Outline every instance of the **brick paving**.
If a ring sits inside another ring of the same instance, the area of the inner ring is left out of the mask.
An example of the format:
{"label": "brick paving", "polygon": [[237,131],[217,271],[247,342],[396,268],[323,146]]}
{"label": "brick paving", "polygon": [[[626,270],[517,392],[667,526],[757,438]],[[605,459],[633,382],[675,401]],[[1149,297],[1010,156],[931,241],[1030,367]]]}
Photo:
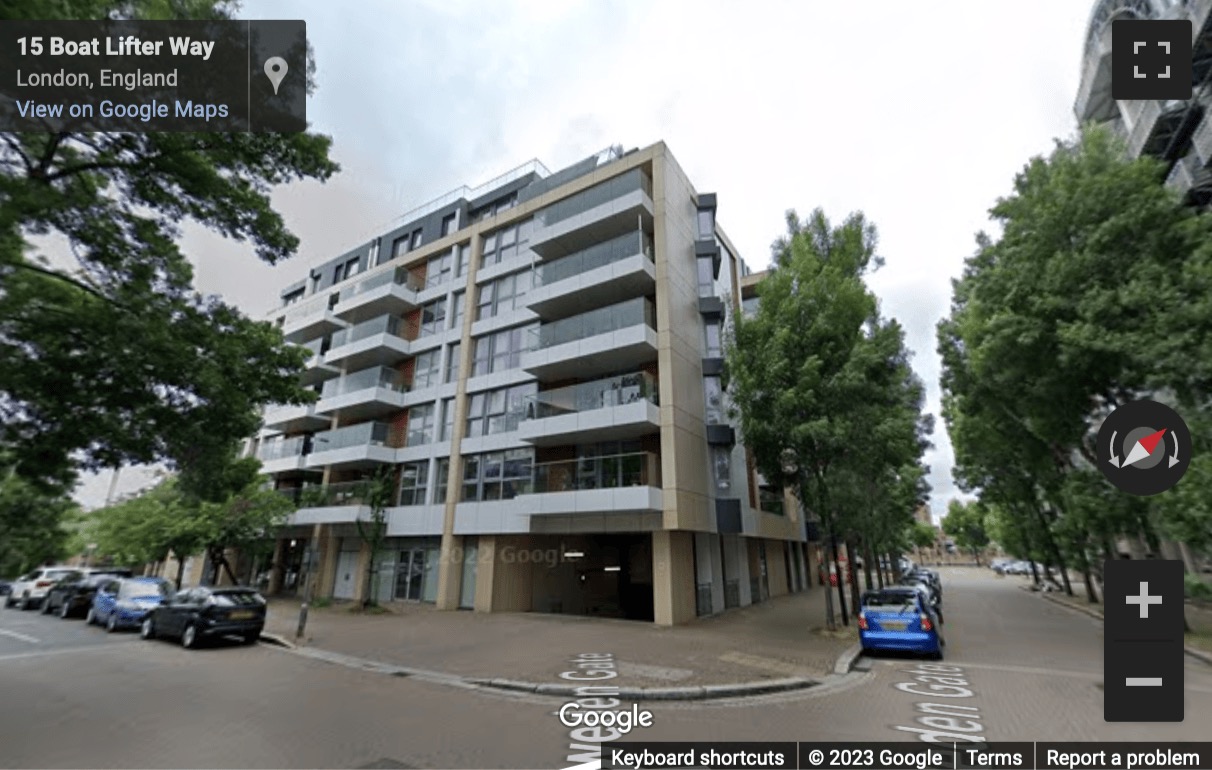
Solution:
{"label": "brick paving", "polygon": [[[837,659],[858,640],[855,629],[826,632],[823,590],[815,588],[671,628],[633,621],[535,613],[478,613],[467,611],[439,611],[427,604],[388,603],[388,614],[361,614],[340,603],[310,610],[303,646],[403,667],[471,678],[502,678],[536,683],[569,684],[557,675],[570,669],[569,660],[582,653],[609,653],[615,657],[620,675],[611,684],[632,687],[691,687],[747,683],[799,677],[818,679],[833,673]],[[294,643],[300,603],[286,599],[271,600],[267,631]]]}

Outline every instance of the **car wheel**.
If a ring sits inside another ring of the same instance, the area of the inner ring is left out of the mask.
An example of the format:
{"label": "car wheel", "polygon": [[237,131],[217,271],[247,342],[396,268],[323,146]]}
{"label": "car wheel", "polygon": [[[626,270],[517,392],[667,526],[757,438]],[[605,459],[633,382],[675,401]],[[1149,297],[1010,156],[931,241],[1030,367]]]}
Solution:
{"label": "car wheel", "polygon": [[940,661],[944,659],[944,654],[941,648],[931,655],[932,660]]}
{"label": "car wheel", "polygon": [[118,621],[116,612],[111,612],[107,619],[105,628],[108,633],[115,633],[118,629]]}
{"label": "car wheel", "polygon": [[62,619],[68,619],[70,616],[70,606],[71,606],[69,601],[64,601],[64,603],[60,606],[59,611],[59,617]]}
{"label": "car wheel", "polygon": [[50,614],[52,610],[49,595],[45,598],[44,598],[40,606],[40,614]]}
{"label": "car wheel", "polygon": [[4,603],[3,604],[6,609],[12,607],[13,603],[11,595],[6,595],[4,599]]}
{"label": "car wheel", "polygon": [[198,637],[194,624],[189,624],[183,631],[181,638],[182,647],[189,649],[196,649],[198,645]]}
{"label": "car wheel", "polygon": [[242,643],[250,646],[257,643],[259,640],[259,634],[247,634],[242,639]]}
{"label": "car wheel", "polygon": [[22,611],[27,611],[29,608],[29,600],[28,595],[23,595],[18,604],[18,609]]}
{"label": "car wheel", "polygon": [[94,609],[90,607],[87,613],[85,620],[87,625],[94,625],[97,621],[97,617]]}
{"label": "car wheel", "polygon": [[152,618],[149,616],[142,621],[140,628],[140,635],[143,640],[152,640],[156,638],[156,634]]}

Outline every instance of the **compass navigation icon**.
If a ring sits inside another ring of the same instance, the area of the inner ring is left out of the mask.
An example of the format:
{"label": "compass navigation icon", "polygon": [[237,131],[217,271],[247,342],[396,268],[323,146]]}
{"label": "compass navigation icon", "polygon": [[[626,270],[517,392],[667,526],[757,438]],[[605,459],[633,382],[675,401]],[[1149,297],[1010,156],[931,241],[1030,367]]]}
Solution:
{"label": "compass navigation icon", "polygon": [[1172,408],[1158,402],[1143,400],[1127,404],[1115,410],[1105,421],[1099,432],[1098,444],[1099,467],[1110,482],[1122,491],[1141,496],[1159,494],[1174,486],[1185,473],[1190,454],[1190,433],[1184,421]]}

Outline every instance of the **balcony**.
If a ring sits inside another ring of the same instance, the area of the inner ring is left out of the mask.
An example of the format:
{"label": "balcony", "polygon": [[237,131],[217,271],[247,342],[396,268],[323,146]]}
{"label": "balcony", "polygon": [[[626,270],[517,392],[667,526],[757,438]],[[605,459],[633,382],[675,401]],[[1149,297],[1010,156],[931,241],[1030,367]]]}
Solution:
{"label": "balcony", "polygon": [[296,433],[327,428],[331,422],[328,417],[317,414],[317,404],[294,405],[272,404],[267,406],[264,413],[264,420],[263,425],[265,429],[285,433]]}
{"label": "balcony", "polygon": [[597,441],[630,439],[660,431],[657,380],[648,373],[639,372],[542,392],[527,399],[524,419],[519,426],[519,437],[535,446],[553,446]]}
{"label": "balcony", "polygon": [[303,470],[306,466],[306,453],[309,447],[306,437],[296,437],[297,438],[267,440],[262,443],[257,453],[257,457],[262,461],[262,473],[275,474],[295,470]]}
{"label": "balcony", "polygon": [[1139,102],[1132,120],[1127,143],[1130,156],[1134,157],[1145,154],[1159,156],[1163,154],[1180,125],[1186,108],[1184,102],[1178,101],[1162,102],[1155,100],[1148,100]]}
{"label": "balcony", "polygon": [[343,419],[362,421],[401,410],[404,406],[404,399],[408,389],[400,373],[390,368],[379,366],[353,373],[343,378],[325,382],[316,410],[319,414],[330,414],[339,411]]}
{"label": "balcony", "polygon": [[[347,326],[346,322],[336,316],[331,309],[328,295],[321,295],[291,306],[286,310],[282,327],[282,332],[286,341],[296,343],[322,336]],[[275,315],[281,311],[275,311]]]}
{"label": "balcony", "polygon": [[1075,105],[1075,112],[1080,123],[1090,121],[1103,122],[1117,117],[1119,113],[1118,106],[1111,96],[1111,39],[1112,27],[1108,20],[1103,20],[1101,28],[1087,42],[1078,94]]}
{"label": "balcony", "polygon": [[1212,170],[1202,165],[1197,155],[1193,154],[1182,158],[1177,161],[1171,170],[1165,182],[1166,186],[1174,190],[1183,197],[1184,203],[1201,206],[1206,205],[1212,196]]}
{"label": "balcony", "polygon": [[534,231],[531,235],[530,249],[545,258],[567,255],[628,232],[634,232],[638,229],[652,230],[654,208],[651,181],[639,168],[625,173],[554,203],[536,214]]}
{"label": "balcony", "polygon": [[531,331],[530,349],[521,355],[521,368],[543,379],[565,379],[603,375],[613,371],[639,368],[644,364],[655,360],[657,352],[654,303],[644,297],[637,298],[543,325]]}
{"label": "balcony", "polygon": [[633,231],[578,252],[536,265],[535,288],[527,296],[527,306],[545,320],[564,317],[592,307],[616,303],[634,297],[654,293],[656,283],[652,239],[641,231]]}
{"label": "balcony", "polygon": [[421,283],[412,278],[408,270],[402,267],[396,267],[368,277],[342,290],[333,312],[340,318],[356,323],[386,315],[402,315],[419,307],[417,295],[424,287]]}
{"label": "balcony", "polygon": [[329,466],[348,468],[373,468],[384,463],[394,463],[396,448],[389,446],[390,426],[385,422],[367,422],[315,434],[313,440],[312,451],[307,460],[307,467],[314,468]]}
{"label": "balcony", "polygon": [[325,356],[325,364],[342,365],[348,370],[358,370],[397,363],[411,354],[411,343],[405,336],[405,323],[398,316],[384,315],[342,330],[333,335],[331,348]]}
{"label": "balcony", "polygon": [[311,351],[311,355],[305,363],[305,367],[300,377],[300,384],[306,387],[321,383],[340,374],[340,369],[324,363],[324,355],[329,347],[326,343],[326,338],[320,338],[304,343],[299,346]]}
{"label": "balcony", "polygon": [[662,496],[660,486],[660,458],[655,452],[640,452],[627,454],[582,458],[535,464],[530,488],[519,491],[517,499],[533,515],[612,513],[629,514],[645,513],[662,510]]}
{"label": "balcony", "polygon": [[359,519],[368,519],[371,511],[366,498],[367,485],[363,480],[325,485],[306,485],[300,488],[282,489],[278,491],[288,497],[298,506],[298,510],[289,518],[288,524],[301,525],[344,523],[351,523]]}
{"label": "balcony", "polygon": [[1204,117],[1198,125],[1193,135],[1192,143],[1201,165],[1206,166],[1212,166],[1212,113],[1205,113]]}

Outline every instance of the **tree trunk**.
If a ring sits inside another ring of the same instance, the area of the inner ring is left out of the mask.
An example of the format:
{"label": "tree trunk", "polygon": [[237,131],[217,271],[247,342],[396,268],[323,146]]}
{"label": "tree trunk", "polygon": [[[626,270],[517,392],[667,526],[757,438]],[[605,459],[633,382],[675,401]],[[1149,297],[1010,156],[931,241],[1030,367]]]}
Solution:
{"label": "tree trunk", "polygon": [[855,563],[860,549],[857,545],[854,538],[852,537],[847,539],[847,549],[849,570],[848,581],[851,592],[851,601],[850,606],[856,610],[861,604],[860,599],[859,576],[857,567]]}
{"label": "tree trunk", "polygon": [[[845,584],[844,575],[839,561],[838,546],[838,539],[836,533],[830,533],[833,567],[836,578],[836,586],[840,612],[843,626],[849,626],[846,601],[845,596]],[[830,582],[833,583],[833,577],[830,577]]]}
{"label": "tree trunk", "polygon": [[1042,526],[1042,533],[1050,551],[1057,562],[1057,567],[1061,572],[1066,593],[1070,596],[1074,596],[1068,576],[1068,570],[1066,562],[1051,532],[1049,517],[1039,505],[1033,505]]}
{"label": "tree trunk", "polygon": [[[864,548],[864,559],[865,587],[868,591],[873,590],[873,570],[874,552],[869,543],[865,541]],[[874,567],[878,572],[878,561]]]}
{"label": "tree trunk", "polygon": [[977,568],[983,566],[981,563],[979,549],[974,546],[972,550],[976,564]]}
{"label": "tree trunk", "polygon": [[177,563],[176,575],[175,579],[176,589],[181,591],[185,564],[185,557],[176,553]]}

